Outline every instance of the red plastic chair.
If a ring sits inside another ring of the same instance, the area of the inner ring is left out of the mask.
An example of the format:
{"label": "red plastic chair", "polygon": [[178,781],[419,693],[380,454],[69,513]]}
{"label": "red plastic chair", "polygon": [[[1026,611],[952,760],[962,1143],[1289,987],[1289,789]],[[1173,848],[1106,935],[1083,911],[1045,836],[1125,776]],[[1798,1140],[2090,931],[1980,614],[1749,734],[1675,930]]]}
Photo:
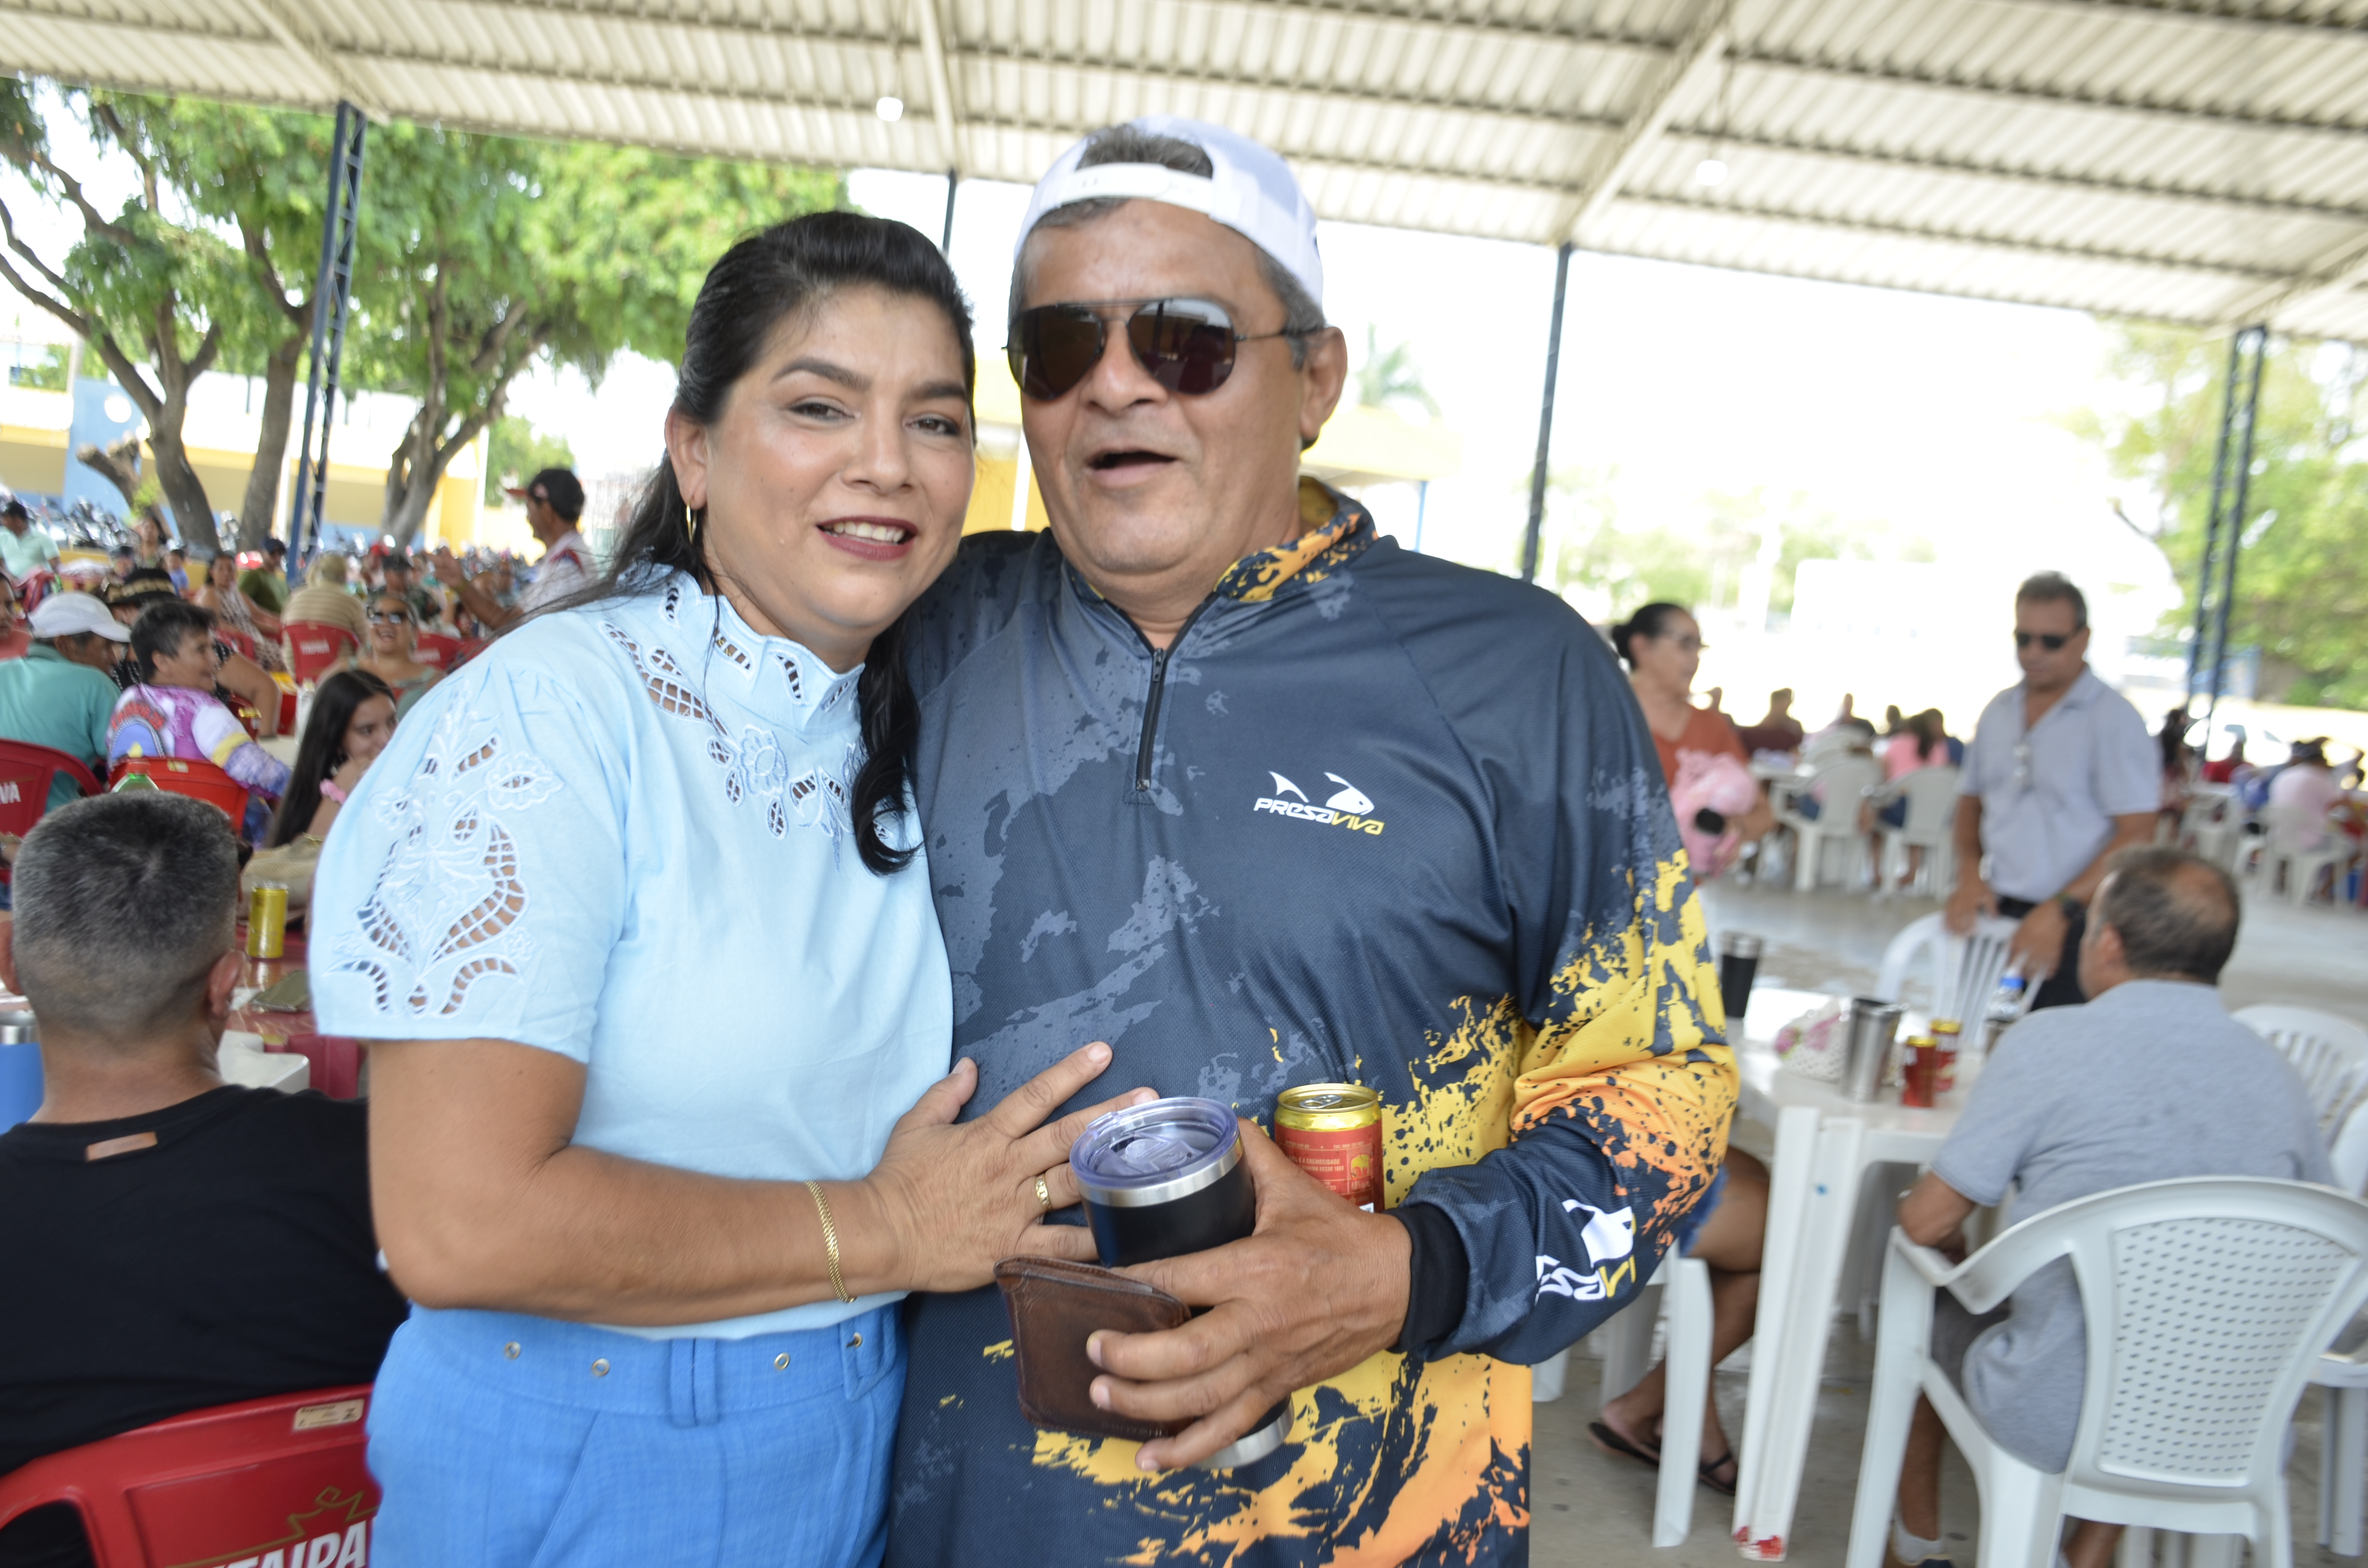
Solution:
{"label": "red plastic chair", "polygon": [[0,1480],[0,1527],[35,1507],[66,1502],[80,1511],[98,1568],[220,1568],[272,1560],[310,1565],[368,1561],[369,1539],[381,1496],[364,1462],[370,1384],[270,1397],[203,1410],[33,1460]]}
{"label": "red plastic chair", "polygon": [[253,639],[245,633],[226,627],[217,626],[213,631],[214,639],[252,662],[256,659],[256,646]]}
{"label": "red plastic chair", "polygon": [[466,657],[465,645],[461,638],[445,633],[421,632],[415,640],[414,658],[419,663],[447,671],[455,668]]}
{"label": "red plastic chair", "polygon": [[0,740],[0,833],[22,836],[45,812],[55,775],[62,772],[73,778],[84,795],[96,795],[102,789],[96,776],[80,760],[62,751],[21,742]]}
{"label": "red plastic chair", "polygon": [[146,776],[158,789],[188,796],[217,807],[230,818],[234,830],[244,822],[250,792],[217,765],[204,760],[172,757],[131,756],[118,762],[109,773],[110,789],[129,775],[138,773]]}
{"label": "red plastic chair", "polygon": [[356,1039],[313,1034],[294,1036],[279,1044],[265,1042],[264,1051],[300,1054],[307,1060],[310,1068],[309,1086],[336,1099],[352,1099],[359,1096],[362,1050]]}
{"label": "red plastic chair", "polygon": [[359,647],[358,639],[345,628],[324,623],[290,621],[282,625],[291,675],[300,682],[316,681]]}

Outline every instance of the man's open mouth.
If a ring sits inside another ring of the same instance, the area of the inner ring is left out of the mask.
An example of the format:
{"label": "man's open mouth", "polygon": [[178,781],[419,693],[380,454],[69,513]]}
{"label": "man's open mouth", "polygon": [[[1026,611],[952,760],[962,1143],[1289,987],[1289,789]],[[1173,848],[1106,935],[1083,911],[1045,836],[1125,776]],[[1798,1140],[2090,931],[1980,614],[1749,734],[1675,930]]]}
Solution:
{"label": "man's open mouth", "polygon": [[1088,460],[1088,468],[1099,472],[1108,472],[1142,465],[1167,463],[1177,460],[1167,455],[1139,449],[1112,450],[1099,454]]}

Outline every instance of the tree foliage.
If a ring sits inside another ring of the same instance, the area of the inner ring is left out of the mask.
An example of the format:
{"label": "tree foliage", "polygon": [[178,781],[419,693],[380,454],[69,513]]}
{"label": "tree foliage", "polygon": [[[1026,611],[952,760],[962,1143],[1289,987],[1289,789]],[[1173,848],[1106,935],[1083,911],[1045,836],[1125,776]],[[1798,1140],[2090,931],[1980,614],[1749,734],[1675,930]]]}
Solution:
{"label": "tree foliage", "polygon": [[453,457],[502,416],[512,381],[538,359],[575,369],[597,381],[620,349],[669,360],[679,355],[689,307],[710,265],[734,239],[759,227],[838,201],[837,176],[780,166],[688,159],[587,143],[556,145],[401,124],[372,131],[365,178],[356,313],[348,345],[368,384],[414,396],[420,405],[389,462],[382,530],[407,543],[416,531]]}
{"label": "tree foliage", "polygon": [[[2368,359],[2356,348],[2302,341],[2275,341],[2265,363],[2231,618],[2230,646],[2261,648],[2263,696],[2301,704],[2368,708],[2368,665],[2359,654],[2368,637],[2368,445],[2360,438]],[[2169,327],[2123,325],[2116,329],[2107,369],[2131,393],[2123,409],[2078,411],[2066,423],[2100,446],[2117,474],[2149,486],[2158,498],[2159,525],[2146,533],[2162,546],[2182,585],[2185,601],[2166,632],[2192,628],[2197,577],[2211,505],[2213,472],[2226,390],[2228,341]]]}
{"label": "tree foliage", "polygon": [[566,439],[540,430],[522,415],[504,415],[491,427],[484,494],[485,503],[498,505],[506,499],[506,487],[518,483],[544,469],[552,467],[574,468],[575,459]]}
{"label": "tree foliage", "polygon": [[1411,343],[1401,342],[1384,350],[1379,344],[1378,326],[1368,324],[1366,353],[1356,377],[1356,400],[1360,405],[1383,408],[1402,404],[1420,409],[1434,419],[1440,415],[1440,405],[1426,385],[1422,371],[1413,357]]}
{"label": "tree foliage", "polygon": [[[63,97],[75,131],[101,149],[131,159],[139,175],[139,193],[108,213],[57,156],[28,79],[0,76],[0,154],[40,195],[79,217],[83,236],[63,257],[44,257],[17,233],[15,215],[0,204],[0,231],[10,253],[0,260],[0,273],[18,292],[80,335],[147,421],[158,484],[186,540],[211,549],[217,540],[211,504],[181,442],[188,394],[197,379],[216,364],[247,304],[239,255],[207,225],[176,222],[167,206],[172,184],[168,151],[159,139],[154,99],[70,88]],[[92,449],[74,454],[109,477],[131,504],[141,490],[142,476],[116,455]]]}

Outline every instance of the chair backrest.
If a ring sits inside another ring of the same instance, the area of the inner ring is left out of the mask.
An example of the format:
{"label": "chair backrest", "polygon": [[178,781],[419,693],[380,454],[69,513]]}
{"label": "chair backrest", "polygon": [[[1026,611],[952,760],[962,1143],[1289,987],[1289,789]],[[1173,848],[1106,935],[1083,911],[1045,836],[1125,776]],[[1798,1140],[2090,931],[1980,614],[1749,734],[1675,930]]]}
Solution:
{"label": "chair backrest", "polygon": [[2336,1187],[2355,1196],[2368,1197],[2368,1067],[2362,1067],[2347,1078],[2345,1089],[2338,1098],[2331,1134],[2328,1138],[2328,1158]]}
{"label": "chair backrest", "polygon": [[2274,1489],[2283,1471],[2284,1429],[2319,1354],[2368,1297],[2368,1203],[2316,1186],[2260,1178],[2205,1177],[2156,1182],[2102,1193],[2050,1210],[2014,1226],[1966,1263],[1957,1290],[1970,1305],[1995,1301],[2055,1257],[2070,1258],[2086,1317],[2089,1369],[2066,1483],[2107,1491],[2189,1489],[2224,1498],[2234,1489]]}
{"label": "chair backrest", "polygon": [[0,1526],[36,1506],[68,1502],[80,1511],[99,1568],[211,1568],[284,1555],[289,1566],[365,1562],[381,1494],[364,1464],[365,1420],[371,1389],[362,1385],[269,1397],[193,1413],[31,1461],[0,1480]]}
{"label": "chair backrest", "polygon": [[98,780],[82,761],[63,751],[22,742],[0,740],[0,832],[21,836],[44,813],[56,774],[63,773],[74,779],[84,795],[100,792]]}
{"label": "chair backrest", "polygon": [[243,823],[249,798],[247,789],[215,764],[202,759],[135,756],[119,761],[109,774],[110,788],[132,773],[145,775],[159,790],[188,796],[217,807],[228,816],[234,830]]}
{"label": "chair backrest", "polygon": [[2328,830],[2325,813],[2302,806],[2271,804],[2262,806],[2258,812],[2269,846],[2282,853],[2307,852],[2322,846],[2328,839]]}
{"label": "chair backrest", "polygon": [[2256,1005],[2237,1011],[2233,1017],[2254,1030],[2284,1054],[2301,1077],[2321,1122],[2322,1133],[2332,1138],[2357,1091],[2361,1075],[2368,1071],[2368,1029],[2341,1017],[2304,1007],[2277,1005]]}
{"label": "chair backrest", "polygon": [[316,681],[359,646],[358,639],[345,628],[325,623],[291,621],[282,625],[290,671],[297,681]]}
{"label": "chair backrest", "polygon": [[252,662],[256,659],[256,646],[254,639],[244,632],[218,624],[213,631],[214,639]]}
{"label": "chair backrest", "polygon": [[[308,1085],[332,1098],[351,1099],[359,1096],[362,1055],[359,1041],[352,1038],[309,1034],[293,1036],[277,1044],[266,1042],[264,1051],[303,1055],[309,1064]],[[301,953],[290,956],[290,961],[301,961]]]}
{"label": "chair backrest", "polygon": [[[1827,812],[1842,811],[1854,813],[1863,792],[1883,781],[1882,764],[1873,757],[1854,753],[1846,753],[1823,758],[1814,769],[1810,788],[1818,794]],[[1854,814],[1840,821],[1844,827],[1855,820]]]}
{"label": "chair backrest", "polygon": [[1974,932],[1963,937],[1947,933],[1942,915],[1935,914],[1913,921],[1895,937],[1885,950],[1874,994],[1885,1001],[1902,1000],[1907,982],[1917,974],[1919,958],[1925,961],[1920,973],[1930,990],[1930,1005],[1935,1017],[1953,1017],[1970,1028],[1976,1027],[2005,970],[2016,922],[1998,917],[1978,916]]}
{"label": "chair backrest", "polygon": [[1947,832],[1953,822],[1962,775],[1961,768],[1945,765],[1921,767],[1900,778],[1896,786],[1907,807],[1902,831],[1912,835],[1939,835]]}
{"label": "chair backrest", "polygon": [[453,635],[436,632],[421,632],[415,639],[414,657],[418,663],[447,671],[456,667],[463,656],[464,640]]}

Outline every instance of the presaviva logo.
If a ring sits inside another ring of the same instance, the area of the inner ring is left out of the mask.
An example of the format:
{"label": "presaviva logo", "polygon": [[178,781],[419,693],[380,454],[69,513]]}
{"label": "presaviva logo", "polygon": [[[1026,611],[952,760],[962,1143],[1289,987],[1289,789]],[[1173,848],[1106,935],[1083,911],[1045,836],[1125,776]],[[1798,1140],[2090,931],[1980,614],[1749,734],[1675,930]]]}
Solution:
{"label": "presaviva logo", "polygon": [[1313,803],[1306,793],[1283,775],[1269,771],[1275,788],[1272,795],[1257,799],[1253,810],[1325,825],[1333,825],[1375,836],[1382,835],[1385,824],[1373,817],[1375,802],[1339,775],[1328,772],[1324,776],[1340,788],[1321,805]]}

